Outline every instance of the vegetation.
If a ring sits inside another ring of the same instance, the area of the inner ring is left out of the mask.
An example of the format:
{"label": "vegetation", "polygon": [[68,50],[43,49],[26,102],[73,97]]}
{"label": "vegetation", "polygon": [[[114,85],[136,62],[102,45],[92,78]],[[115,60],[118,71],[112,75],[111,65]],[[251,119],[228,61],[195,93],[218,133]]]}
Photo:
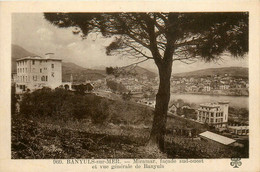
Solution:
{"label": "vegetation", "polygon": [[73,34],[79,34],[85,40],[90,32],[100,32],[104,36],[109,37],[113,37],[114,41],[108,46],[106,51],[107,55],[120,54],[123,56],[133,56],[139,59],[144,59],[134,64],[136,65],[152,58],[158,68],[160,80],[158,92],[156,96],[156,103],[153,124],[149,141],[146,147],[156,150],[164,150],[164,138],[166,131],[168,105],[170,98],[170,81],[173,64],[174,61],[179,61],[187,63],[193,62],[198,59],[207,61],[218,60],[222,53],[227,52],[236,57],[242,56],[248,52],[248,13],[234,13],[45,13],[44,15],[47,20],[58,27],[63,28],[74,27]]}
{"label": "vegetation", "polygon": [[19,98],[15,93],[15,86],[11,86],[11,114],[15,114],[17,111],[16,105],[17,105]]}
{"label": "vegetation", "polygon": [[86,84],[72,85],[72,88],[75,89],[76,93],[81,94],[85,94],[86,91],[89,92],[93,90],[95,88],[89,83]]}
{"label": "vegetation", "polygon": [[166,144],[166,153],[161,155],[146,151],[145,144],[149,138],[149,132],[152,127],[153,113],[153,109],[149,107],[134,103],[130,101],[115,101],[89,94],[84,95],[80,95],[61,89],[52,90],[45,88],[31,93],[26,93],[21,103],[21,113],[12,113],[12,145],[11,150],[13,159],[31,159],[78,158],[158,158],[213,158],[248,157],[248,149],[224,147],[220,148],[215,144],[197,140],[188,136],[187,131],[193,128],[193,137],[207,129],[204,126],[195,122],[179,117],[169,117],[167,124]]}
{"label": "vegetation", "polygon": [[127,101],[131,100],[132,96],[132,93],[130,91],[127,93],[123,93],[122,95],[122,99]]}
{"label": "vegetation", "polygon": [[239,108],[229,107],[229,123],[234,124],[244,125],[248,125],[249,117],[249,113],[248,109],[244,108]]}
{"label": "vegetation", "polygon": [[123,84],[119,83],[116,82],[111,80],[107,80],[107,83],[106,81],[108,88],[109,88],[114,92],[121,92],[119,93],[127,92],[128,91]]}
{"label": "vegetation", "polygon": [[107,109],[103,109],[105,108],[107,102],[96,96],[91,94],[83,95],[79,94],[75,94],[65,90],[66,89],[59,88],[52,90],[49,88],[42,88],[44,89],[37,90],[31,93],[25,93],[20,104],[20,114],[26,117],[37,116],[47,117],[46,116],[59,119],[60,118],[65,118],[80,119],[87,118],[91,119],[94,123],[101,123],[105,120],[108,115],[106,112]]}

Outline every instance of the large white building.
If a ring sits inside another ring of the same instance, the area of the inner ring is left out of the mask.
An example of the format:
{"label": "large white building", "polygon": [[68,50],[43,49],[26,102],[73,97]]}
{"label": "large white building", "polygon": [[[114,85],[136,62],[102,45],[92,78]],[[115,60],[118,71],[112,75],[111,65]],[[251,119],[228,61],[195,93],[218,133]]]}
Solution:
{"label": "large white building", "polygon": [[218,128],[227,126],[228,118],[228,112],[229,102],[221,101],[223,102],[213,103],[200,104],[200,106],[198,109],[197,117],[197,121],[202,123],[206,123],[210,125],[214,126]]}
{"label": "large white building", "polygon": [[36,56],[32,57],[30,56],[22,58],[17,60],[16,65],[17,63],[17,68],[16,89],[16,93],[22,93],[29,90],[31,91],[45,87],[48,87],[53,89],[62,85],[62,66],[61,59],[53,58],[53,53],[49,53],[44,57]]}

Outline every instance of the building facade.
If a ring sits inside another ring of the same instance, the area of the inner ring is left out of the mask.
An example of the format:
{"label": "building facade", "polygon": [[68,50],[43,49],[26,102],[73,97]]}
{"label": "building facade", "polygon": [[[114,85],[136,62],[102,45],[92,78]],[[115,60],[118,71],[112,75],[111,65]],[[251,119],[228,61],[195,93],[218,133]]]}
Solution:
{"label": "building facade", "polygon": [[228,130],[232,133],[238,135],[249,135],[249,126],[228,126]]}
{"label": "building facade", "polygon": [[228,112],[229,102],[220,102],[216,103],[211,103],[201,104],[199,108],[198,109],[197,117],[197,121],[201,123],[206,123],[217,128],[224,127],[228,126],[227,125],[228,119]]}
{"label": "building facade", "polygon": [[22,93],[26,91],[33,91],[37,89],[40,89],[44,87],[48,87],[53,89],[62,85],[62,61],[61,59],[53,58],[51,53],[43,57],[36,56],[32,57],[25,57],[17,60],[16,65],[17,63],[17,68],[16,89],[16,93]]}

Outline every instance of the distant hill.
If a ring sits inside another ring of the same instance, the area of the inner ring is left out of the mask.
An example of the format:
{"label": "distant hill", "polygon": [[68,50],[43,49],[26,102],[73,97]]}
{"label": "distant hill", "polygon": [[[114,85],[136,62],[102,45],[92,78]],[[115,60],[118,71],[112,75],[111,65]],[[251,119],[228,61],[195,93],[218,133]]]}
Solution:
{"label": "distant hill", "polygon": [[224,67],[222,68],[211,68],[205,69],[189,72],[173,74],[173,76],[178,77],[200,77],[211,76],[218,75],[222,76],[226,74],[228,74],[232,76],[239,77],[247,78],[248,76],[248,68],[242,67]]}
{"label": "distant hill", "polygon": [[84,82],[87,80],[94,80],[101,79],[106,77],[105,71],[104,70],[88,69],[82,67],[70,62],[63,62],[62,65],[62,80],[65,81],[70,81],[71,75],[73,76],[73,81],[76,82]]}
{"label": "distant hill", "polygon": [[158,75],[156,73],[152,72],[149,70],[139,66],[134,67],[132,66],[127,66],[129,67],[125,67],[124,70],[129,73],[138,76],[136,77],[145,75],[149,78],[154,78]]}

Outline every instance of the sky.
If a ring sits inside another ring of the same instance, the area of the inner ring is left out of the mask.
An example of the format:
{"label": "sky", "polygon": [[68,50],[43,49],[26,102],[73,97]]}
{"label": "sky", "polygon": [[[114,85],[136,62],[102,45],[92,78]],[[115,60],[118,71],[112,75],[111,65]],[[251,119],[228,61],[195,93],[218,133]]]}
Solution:
{"label": "sky", "polygon": [[[82,40],[80,36],[72,34],[72,28],[58,28],[48,22],[44,18],[42,13],[12,13],[12,43],[20,46],[32,53],[42,56],[46,53],[54,53],[56,57],[61,59],[65,62],[72,62],[80,66],[88,68],[96,68],[104,66],[124,66],[138,61],[136,60],[131,60],[127,57],[113,56],[107,56],[105,53],[105,48],[113,40],[110,38],[104,38],[100,35],[94,34],[89,35],[87,39]],[[242,59],[237,59],[227,56],[225,56],[223,61],[219,61],[216,63],[206,63],[201,61],[191,64],[187,64],[179,62],[173,62],[173,73],[189,72],[191,71],[208,68],[227,67],[233,66],[244,67],[248,67],[248,58],[247,56]],[[156,71],[157,69],[152,59],[141,64],[140,66]]]}

